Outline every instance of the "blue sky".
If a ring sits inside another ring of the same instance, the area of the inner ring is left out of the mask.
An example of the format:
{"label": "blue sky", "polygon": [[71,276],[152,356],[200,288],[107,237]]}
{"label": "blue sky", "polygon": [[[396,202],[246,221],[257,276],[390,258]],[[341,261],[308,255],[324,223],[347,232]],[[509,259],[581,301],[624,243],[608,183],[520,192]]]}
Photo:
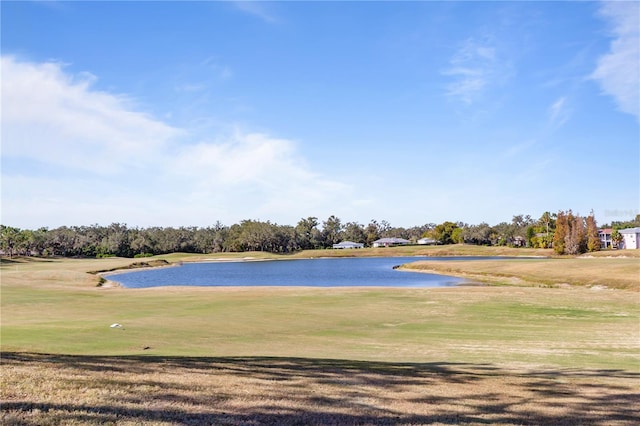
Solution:
{"label": "blue sky", "polygon": [[315,216],[323,220],[330,215],[364,224],[374,219],[405,227],[446,220],[495,224],[517,215],[570,209],[584,215],[593,210],[599,223],[630,219],[640,211],[640,2],[8,2],[2,2],[2,224],[27,228],[119,222],[135,226],[207,226],[219,221],[228,225],[250,218],[293,225],[302,217]]}

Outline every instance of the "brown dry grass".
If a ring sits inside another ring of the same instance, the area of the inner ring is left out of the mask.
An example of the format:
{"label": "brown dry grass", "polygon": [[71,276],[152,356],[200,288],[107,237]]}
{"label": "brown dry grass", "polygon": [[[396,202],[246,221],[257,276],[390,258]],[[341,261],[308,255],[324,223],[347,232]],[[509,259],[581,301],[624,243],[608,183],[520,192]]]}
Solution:
{"label": "brown dry grass", "polygon": [[470,260],[458,261],[421,261],[406,265],[406,269],[460,276],[487,283],[496,284],[529,285],[560,285],[564,284],[591,287],[596,286],[640,291],[640,259],[636,257],[605,257],[597,256],[593,257],[538,259],[485,260],[481,261]]}
{"label": "brown dry grass", "polygon": [[230,358],[65,356],[22,353],[4,353],[3,357],[2,412],[0,419],[4,425],[75,425],[94,424],[203,425],[311,424],[334,425],[496,424],[507,425],[538,424],[569,425],[636,425],[640,423],[638,382],[640,374],[614,370],[532,369],[523,366],[499,367],[489,364],[443,363],[403,363],[297,358],[234,357]]}

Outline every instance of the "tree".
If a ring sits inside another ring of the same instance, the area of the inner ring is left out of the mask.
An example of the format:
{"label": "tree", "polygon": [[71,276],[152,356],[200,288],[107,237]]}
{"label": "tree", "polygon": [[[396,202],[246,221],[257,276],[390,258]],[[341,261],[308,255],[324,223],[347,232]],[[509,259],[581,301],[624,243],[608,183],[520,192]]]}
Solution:
{"label": "tree", "polygon": [[569,232],[568,218],[564,211],[560,211],[557,215],[556,223],[556,227],[553,240],[553,248],[555,253],[560,254],[565,254],[565,239]]}
{"label": "tree", "polygon": [[531,237],[530,241],[531,247],[542,248],[550,248],[553,244],[553,232],[555,228],[555,219],[557,214],[545,211],[533,226],[535,233],[535,235]]}
{"label": "tree", "polygon": [[360,224],[356,222],[348,222],[344,227],[343,235],[343,239],[354,242],[363,243],[366,241],[366,237],[364,227]]}
{"label": "tree", "polygon": [[515,228],[513,223],[502,222],[492,227],[495,234],[493,245],[505,246],[513,242],[515,235]]}
{"label": "tree", "polygon": [[619,229],[613,228],[612,233],[612,240],[614,248],[620,248],[623,241],[623,237],[621,233],[620,235]]}
{"label": "tree", "polygon": [[452,242],[456,244],[460,244],[464,243],[463,230],[464,229],[460,228],[456,227],[452,232],[451,234],[451,238]]}
{"label": "tree", "polygon": [[584,219],[578,215],[573,215],[570,210],[567,215],[568,231],[565,237],[565,253],[572,255],[583,253],[586,251],[586,235]]}
{"label": "tree", "polygon": [[327,220],[323,222],[322,236],[324,245],[325,248],[329,247],[340,242],[343,228],[340,219],[334,215],[331,215]]}
{"label": "tree", "polygon": [[133,234],[130,239],[130,248],[133,253],[136,254],[153,253],[154,251],[152,244],[147,232],[140,230],[136,229],[131,233]]}
{"label": "tree", "polygon": [[295,228],[296,237],[298,241],[299,246],[303,249],[310,249],[317,248],[319,243],[320,233],[317,227],[318,225],[318,219],[315,217],[309,217],[305,219],[304,218],[299,221]]}
{"label": "tree", "polygon": [[301,248],[297,241],[295,228],[291,226],[277,226],[275,239],[276,245],[271,248],[276,252],[281,253],[287,253],[297,251]]}
{"label": "tree", "polygon": [[103,237],[97,249],[99,255],[113,255],[125,257],[131,256],[131,252],[129,237],[129,231],[126,225],[127,224],[113,223],[106,229],[106,236]]}
{"label": "tree", "polygon": [[246,250],[242,243],[241,238],[241,233],[242,229],[240,224],[233,224],[230,228],[226,239],[225,239],[223,247],[224,251],[233,252],[240,252]]}
{"label": "tree", "polygon": [[22,237],[20,228],[18,228],[0,225],[0,247],[4,253],[8,254],[10,258],[13,256],[15,251],[19,245]]}
{"label": "tree", "polygon": [[474,225],[465,227],[463,233],[464,241],[468,243],[479,245],[487,245],[491,244],[491,228],[488,224],[484,222],[478,225]]}
{"label": "tree", "polygon": [[367,226],[366,226],[364,231],[366,240],[365,243],[368,246],[372,246],[373,242],[381,238],[379,226],[378,222],[373,218]]}
{"label": "tree", "polygon": [[532,226],[528,226],[526,229],[526,243],[527,247],[532,247],[536,244],[534,242],[535,236],[535,228]]}
{"label": "tree", "polygon": [[449,221],[445,221],[434,228],[432,232],[432,237],[441,244],[451,244],[454,242],[452,237],[454,230],[458,228],[457,224]]}
{"label": "tree", "polygon": [[47,245],[47,235],[48,229],[43,227],[31,232],[28,237],[29,241],[29,245],[30,253],[28,254],[34,253],[37,255],[44,255]]}
{"label": "tree", "polygon": [[512,245],[517,243],[515,237],[524,238],[527,246],[530,246],[532,236],[528,238],[528,230],[534,222],[530,215],[523,215],[521,214],[513,216],[511,226],[512,230],[512,234],[510,239],[508,240],[508,244]]}
{"label": "tree", "polygon": [[204,253],[211,253],[223,251],[223,244],[227,228],[218,221],[213,227],[202,228],[194,230],[194,246],[197,252]]}
{"label": "tree", "polygon": [[590,214],[586,219],[587,249],[590,252],[599,251],[601,248],[601,241],[598,232],[597,222],[596,221],[592,210]]}
{"label": "tree", "polygon": [[[556,228],[553,241],[553,245],[554,251],[558,254],[567,254],[574,255],[586,252],[587,248],[587,231],[585,219],[578,215],[574,215],[570,209],[567,213],[560,211],[557,216],[556,223]],[[593,225],[595,227],[595,219]],[[597,235],[597,227],[596,232]]]}
{"label": "tree", "polygon": [[407,237],[406,238],[414,242],[420,239],[428,236],[428,232],[435,227],[435,224],[428,224],[430,223],[419,226],[415,226],[410,228],[406,230]]}
{"label": "tree", "polygon": [[78,237],[78,233],[73,229],[66,226],[63,226],[50,231],[49,235],[51,238],[50,242],[52,254],[65,257],[69,256],[73,256],[81,254],[74,251],[74,247],[76,246],[76,241]]}
{"label": "tree", "polygon": [[547,211],[545,212],[544,212],[539,220],[539,223],[545,226],[546,234],[548,237],[553,221],[553,217],[551,213]]}
{"label": "tree", "polygon": [[395,235],[395,234],[394,230],[389,222],[385,220],[383,220],[378,224],[378,229],[380,237],[381,238],[400,237],[400,235]]}

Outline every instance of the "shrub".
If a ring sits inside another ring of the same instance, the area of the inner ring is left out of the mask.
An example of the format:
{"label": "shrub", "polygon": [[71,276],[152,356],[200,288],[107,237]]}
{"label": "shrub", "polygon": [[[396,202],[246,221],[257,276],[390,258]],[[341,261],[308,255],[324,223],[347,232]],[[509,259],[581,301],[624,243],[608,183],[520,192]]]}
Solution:
{"label": "shrub", "polygon": [[150,257],[155,256],[151,253],[139,253],[134,255],[134,258],[139,258]]}

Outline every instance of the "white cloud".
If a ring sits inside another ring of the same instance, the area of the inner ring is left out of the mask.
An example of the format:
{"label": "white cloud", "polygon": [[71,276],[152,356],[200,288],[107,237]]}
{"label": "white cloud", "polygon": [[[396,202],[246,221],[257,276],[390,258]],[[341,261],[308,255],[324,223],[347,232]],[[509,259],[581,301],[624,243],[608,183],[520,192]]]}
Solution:
{"label": "white cloud", "polygon": [[215,142],[204,142],[185,148],[175,160],[175,176],[190,183],[193,194],[213,196],[212,204],[235,206],[246,205],[245,218],[258,218],[274,220],[286,220],[291,223],[306,215],[325,210],[345,199],[352,190],[349,186],[323,177],[311,171],[305,160],[297,155],[296,144],[289,140],[275,138],[259,133],[247,133],[237,130],[233,135]]}
{"label": "white cloud", "polygon": [[633,115],[640,120],[640,3],[633,1],[626,2],[618,1],[614,2],[603,2],[599,14],[610,23],[614,37],[611,42],[609,52],[599,59],[596,70],[592,73],[591,77],[599,82],[604,93],[614,98],[620,111]]}
{"label": "white cloud", "polygon": [[300,165],[295,163],[294,152],[294,146],[290,141],[272,138],[262,134],[243,134],[238,131],[228,141],[214,143],[204,142],[190,147],[182,152],[177,159],[178,169],[186,175],[201,175],[206,172],[212,181],[228,184],[241,184],[247,182],[269,182],[271,174],[277,169],[280,174],[291,175],[304,179],[309,177],[308,173],[304,172]]}
{"label": "white cloud", "polygon": [[489,85],[493,84],[499,76],[500,72],[500,65],[497,58],[496,49],[486,43],[482,43],[471,38],[464,41],[461,46],[455,53],[450,60],[450,67],[442,72],[443,75],[452,77],[452,81],[447,87],[446,96],[462,101],[465,105],[470,105],[480,98]]}
{"label": "white cloud", "polygon": [[131,101],[124,97],[91,89],[97,78],[84,72],[75,77],[65,74],[63,65],[56,63],[37,64],[19,61],[13,57],[3,56],[1,60],[2,81],[1,86],[2,106],[2,140],[3,156],[34,160],[69,168],[111,173],[121,167],[133,167],[153,156],[154,152],[179,135],[180,131],[132,109]]}
{"label": "white cloud", "polygon": [[229,224],[248,218],[294,223],[301,217],[324,214],[331,207],[350,197],[351,187],[313,172],[292,141],[237,129],[233,133],[208,140],[197,140],[189,130],[172,127],[155,118],[136,110],[134,103],[126,97],[98,91],[93,88],[95,77],[70,75],[60,63],[37,64],[2,56],[2,215],[2,222],[21,227],[76,225],[117,221],[141,226],[162,225],[209,224],[219,220]]}

